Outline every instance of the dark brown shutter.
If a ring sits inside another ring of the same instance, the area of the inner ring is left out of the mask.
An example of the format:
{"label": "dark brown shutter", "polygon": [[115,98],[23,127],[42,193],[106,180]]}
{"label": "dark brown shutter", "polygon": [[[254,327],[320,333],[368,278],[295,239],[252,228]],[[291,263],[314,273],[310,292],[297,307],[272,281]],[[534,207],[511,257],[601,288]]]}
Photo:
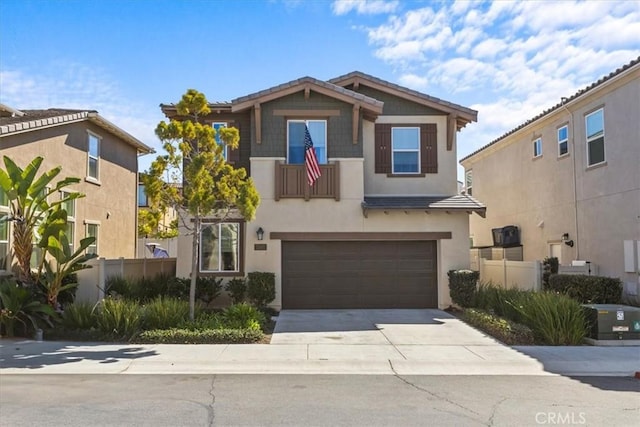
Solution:
{"label": "dark brown shutter", "polygon": [[438,173],[437,148],[437,128],[436,124],[422,124],[420,127],[421,155],[421,173]]}
{"label": "dark brown shutter", "polygon": [[[237,167],[239,166],[240,158],[240,146],[238,145],[239,146],[235,149],[228,147],[227,152],[227,157],[228,155],[227,162]],[[237,128],[239,132],[240,130],[239,126],[235,123],[234,122],[228,123],[228,127]],[[239,145],[242,141],[240,139]]]}
{"label": "dark brown shutter", "polygon": [[375,124],[375,173],[391,173],[391,124]]}

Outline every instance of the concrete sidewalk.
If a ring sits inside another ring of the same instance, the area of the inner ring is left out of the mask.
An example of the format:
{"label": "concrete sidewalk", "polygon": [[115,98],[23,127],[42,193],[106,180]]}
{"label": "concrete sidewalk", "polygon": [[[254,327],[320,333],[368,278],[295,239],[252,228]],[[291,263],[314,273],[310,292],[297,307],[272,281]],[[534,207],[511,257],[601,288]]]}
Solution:
{"label": "concrete sidewalk", "polygon": [[510,347],[500,344],[453,346],[444,345],[340,344],[306,344],[186,345],[152,345],[21,341],[0,339],[0,374],[318,374],[454,375],[534,375],[631,376],[640,370],[640,347]]}

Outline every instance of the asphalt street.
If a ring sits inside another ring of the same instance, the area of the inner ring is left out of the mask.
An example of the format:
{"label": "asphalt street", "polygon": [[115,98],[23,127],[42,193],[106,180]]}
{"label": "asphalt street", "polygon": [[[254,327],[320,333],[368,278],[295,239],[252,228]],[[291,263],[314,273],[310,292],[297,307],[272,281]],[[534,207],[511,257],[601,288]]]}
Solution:
{"label": "asphalt street", "polygon": [[640,422],[640,380],[628,377],[492,376],[296,375],[16,375],[2,374],[0,378],[0,426],[288,426],[528,426],[551,425],[637,426]]}

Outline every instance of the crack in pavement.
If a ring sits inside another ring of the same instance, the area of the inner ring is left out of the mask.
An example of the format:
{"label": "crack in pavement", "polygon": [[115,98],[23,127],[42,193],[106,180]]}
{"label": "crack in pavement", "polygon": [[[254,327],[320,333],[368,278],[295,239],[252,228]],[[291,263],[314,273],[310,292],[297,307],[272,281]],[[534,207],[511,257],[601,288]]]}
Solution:
{"label": "crack in pavement", "polygon": [[207,407],[208,415],[208,423],[209,427],[214,425],[215,415],[214,406],[216,399],[216,397],[214,393],[214,389],[216,376],[214,375],[213,374],[211,381],[210,387],[208,393],[211,397],[211,401]]}
{"label": "crack in pavement", "polygon": [[488,426],[493,426],[494,424],[494,420],[498,407],[502,404],[507,400],[510,398],[503,398],[492,406],[491,410],[491,414],[488,421]]}
{"label": "crack in pavement", "polygon": [[[465,411],[469,412],[478,416],[479,417],[483,417],[480,413],[461,405],[435,393],[419,386],[411,382],[397,373],[395,369],[391,360],[388,360],[391,370],[393,373],[394,377],[398,379],[407,385],[417,390],[427,394],[435,399],[444,401]],[[435,410],[446,413],[458,416],[462,416],[470,420],[478,422],[478,421],[482,421],[469,415],[459,413],[436,408],[432,408]]]}

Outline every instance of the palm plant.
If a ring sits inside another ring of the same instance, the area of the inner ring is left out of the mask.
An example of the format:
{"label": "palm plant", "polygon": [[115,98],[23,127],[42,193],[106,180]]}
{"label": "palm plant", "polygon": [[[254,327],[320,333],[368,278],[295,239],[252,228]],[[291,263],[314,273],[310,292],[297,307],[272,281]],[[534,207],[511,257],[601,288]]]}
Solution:
{"label": "palm plant", "polygon": [[5,334],[10,337],[14,336],[16,323],[22,324],[25,333],[30,325],[35,331],[39,326],[43,322],[52,327],[51,319],[55,318],[56,312],[49,306],[33,298],[31,291],[23,287],[12,281],[5,279],[0,282],[0,325],[4,326]]}
{"label": "palm plant", "polygon": [[52,185],[52,181],[61,171],[60,165],[36,177],[44,157],[37,157],[33,160],[23,169],[7,156],[3,156],[5,169],[0,168],[0,187],[8,199],[10,214],[7,220],[14,222],[12,247],[18,267],[18,278],[22,283],[33,284],[34,280],[31,274],[31,257],[33,249],[34,233],[39,224],[48,216],[55,207],[84,196],[78,192],[65,193],[65,196],[51,203],[47,200],[50,195],[59,193],[61,189],[73,184],[80,182],[79,178],[67,177]]}

